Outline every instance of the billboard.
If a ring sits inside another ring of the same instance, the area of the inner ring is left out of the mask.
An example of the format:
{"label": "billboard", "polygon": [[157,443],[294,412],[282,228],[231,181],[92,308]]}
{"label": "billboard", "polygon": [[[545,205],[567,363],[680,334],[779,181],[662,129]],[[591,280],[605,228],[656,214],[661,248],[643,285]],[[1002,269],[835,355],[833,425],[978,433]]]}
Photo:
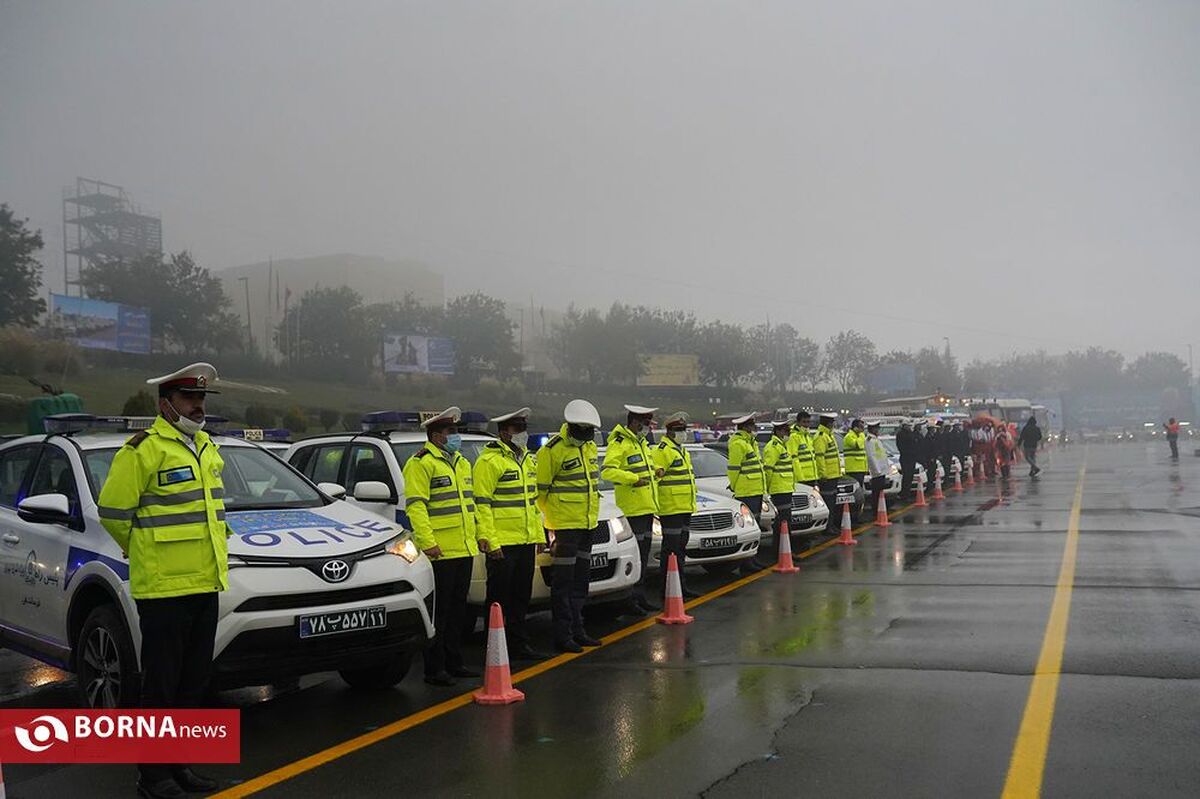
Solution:
{"label": "billboard", "polygon": [[637,386],[700,386],[698,355],[692,354],[644,354],[640,356],[644,372],[635,380]]}
{"label": "billboard", "polygon": [[50,326],[59,331],[80,347],[143,354],[151,353],[151,337],[150,316],[149,309],[86,298],[66,296],[52,293],[50,307]]}
{"label": "billboard", "polygon": [[916,370],[913,364],[885,364],[876,367],[865,374],[864,383],[868,393],[882,395],[910,394],[916,391]]}
{"label": "billboard", "polygon": [[385,373],[421,373],[451,375],[455,373],[455,343],[450,339],[408,334],[385,334],[383,338],[383,369]]}

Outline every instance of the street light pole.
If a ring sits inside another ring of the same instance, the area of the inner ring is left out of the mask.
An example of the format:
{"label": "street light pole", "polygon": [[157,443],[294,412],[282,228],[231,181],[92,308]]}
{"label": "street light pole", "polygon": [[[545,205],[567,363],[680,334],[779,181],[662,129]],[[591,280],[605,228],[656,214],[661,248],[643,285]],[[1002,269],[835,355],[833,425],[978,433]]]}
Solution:
{"label": "street light pole", "polygon": [[237,279],[244,285],[246,318],[247,338],[247,353],[253,350],[253,341],[250,311],[249,282],[249,276],[242,276]]}

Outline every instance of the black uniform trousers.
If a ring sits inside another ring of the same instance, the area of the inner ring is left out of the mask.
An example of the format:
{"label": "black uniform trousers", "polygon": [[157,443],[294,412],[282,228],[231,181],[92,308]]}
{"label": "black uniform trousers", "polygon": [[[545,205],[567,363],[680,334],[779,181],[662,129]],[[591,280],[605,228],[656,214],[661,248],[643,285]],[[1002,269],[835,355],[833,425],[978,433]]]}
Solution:
{"label": "black uniform trousers", "polygon": [[567,529],[556,531],[552,554],[551,605],[555,642],[561,644],[573,639],[576,634],[585,634],[582,611],[587,598],[590,585],[591,555],[593,529]]}
{"label": "black uniform trousers", "polygon": [[486,558],[487,582],[487,598],[485,607],[489,610],[493,602],[501,604],[504,616],[506,639],[516,648],[528,646],[529,640],[525,622],[531,595],[536,556],[536,543],[535,544],[505,545],[500,548],[503,558]]}
{"label": "black uniform trousers", "polygon": [[818,489],[830,512],[827,524],[827,530],[832,531],[840,529],[844,507],[837,502],[840,478],[823,478],[818,481]]}
{"label": "black uniform trousers", "polygon": [[445,671],[461,669],[464,665],[461,649],[463,629],[467,615],[467,600],[471,581],[473,557],[465,556],[454,558],[438,558],[431,561],[435,581],[434,636],[428,644],[424,653],[424,672],[426,676],[433,676]]}
{"label": "black uniform trousers", "polygon": [[915,479],[916,469],[916,462],[912,459],[901,458],[901,484],[899,496],[899,500],[905,500],[909,497],[913,490],[913,483]]}
{"label": "black uniform trousers", "polygon": [[660,519],[663,531],[663,537],[658,559],[659,560],[660,576],[657,582],[660,595],[665,597],[665,585],[668,559],[671,554],[675,554],[682,588],[684,581],[684,568],[686,560],[686,548],[690,535],[689,526],[691,517],[690,513],[664,515]]}
{"label": "black uniform trousers", "polygon": [[[136,600],[141,636],[141,656],[142,678],[141,706],[148,709],[201,707],[210,677],[218,615],[218,593],[214,591],[175,597]],[[143,764],[138,767],[144,781],[150,784],[169,778],[180,765],[158,764]]]}
{"label": "black uniform trousers", "polygon": [[636,516],[627,516],[638,546],[641,568],[641,572],[637,588],[641,596],[645,599],[649,599],[651,591],[649,587],[648,567],[649,555],[652,543],[653,514],[645,514]]}

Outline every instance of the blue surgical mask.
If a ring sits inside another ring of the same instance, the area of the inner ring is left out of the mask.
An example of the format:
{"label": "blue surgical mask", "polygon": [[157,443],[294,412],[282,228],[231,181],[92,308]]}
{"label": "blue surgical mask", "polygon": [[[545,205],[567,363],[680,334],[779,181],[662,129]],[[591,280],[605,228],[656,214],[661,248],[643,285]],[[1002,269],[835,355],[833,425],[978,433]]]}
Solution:
{"label": "blue surgical mask", "polygon": [[448,452],[457,453],[460,449],[462,442],[462,436],[456,433],[448,436],[445,446],[445,448]]}

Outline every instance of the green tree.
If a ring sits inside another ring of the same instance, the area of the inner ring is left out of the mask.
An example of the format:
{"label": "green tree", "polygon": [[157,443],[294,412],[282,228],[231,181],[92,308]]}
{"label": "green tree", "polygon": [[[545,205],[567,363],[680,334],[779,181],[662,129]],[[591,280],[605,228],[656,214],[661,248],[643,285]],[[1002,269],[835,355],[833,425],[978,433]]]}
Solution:
{"label": "green tree", "polygon": [[737,325],[716,321],[700,327],[697,332],[697,340],[701,378],[705,383],[727,388],[732,387],[751,375],[760,367],[754,361],[749,339],[745,330]]}
{"label": "green tree", "polygon": [[508,319],[505,302],[477,292],[455,298],[447,305],[442,327],[444,335],[455,341],[456,372],[460,377],[472,379],[485,371],[503,375],[520,367],[520,359],[513,337],[514,324]]}
{"label": "green tree", "polygon": [[758,365],[754,375],[762,380],[767,387],[781,393],[797,382],[810,386],[820,382],[820,346],[814,341],[800,336],[794,327],[787,323],[770,326],[764,324],[756,326],[746,333],[752,362]]}
{"label": "green tree", "polygon": [[341,413],[333,409],[324,408],[319,411],[318,416],[320,424],[324,431],[329,432],[338,423],[341,418]]}
{"label": "green tree", "polygon": [[1084,352],[1072,351],[1062,357],[1061,376],[1066,388],[1080,390],[1092,390],[1119,387],[1125,382],[1124,359],[1120,353],[1098,347],[1090,347]]}
{"label": "green tree", "polygon": [[938,391],[951,395],[957,394],[961,387],[962,379],[956,362],[948,347],[942,352],[934,347],[924,347],[917,352],[913,362],[916,369],[916,384],[919,391],[926,393]]}
{"label": "green tree", "polygon": [[124,416],[155,416],[158,412],[157,406],[158,406],[157,400],[146,390],[142,389],[127,398],[120,413]]}
{"label": "green tree", "polygon": [[163,338],[168,349],[186,352],[230,352],[244,348],[244,328],[237,316],[230,311],[231,303],[218,278],[196,263],[190,253],[184,251],[171,255],[164,262],[158,254],[131,261],[115,260],[86,267],[81,271],[80,284],[91,298],[148,308],[152,334]]}
{"label": "green tree", "polygon": [[284,428],[294,433],[303,433],[307,430],[308,424],[308,419],[305,413],[298,407],[293,407],[283,416],[282,423]]}
{"label": "green tree", "polygon": [[348,286],[326,288],[318,287],[305,292],[298,303],[287,310],[276,331],[276,345],[280,352],[295,358],[300,362],[319,369],[328,377],[361,377],[365,375],[379,349],[380,341],[375,332],[368,329],[360,295]]}
{"label": "green tree", "polygon": [[33,326],[46,308],[45,301],[38,295],[42,284],[41,266],[34,255],[44,247],[40,230],[30,232],[27,227],[28,220],[16,219],[11,209],[5,204],[0,204],[0,326],[11,324]]}
{"label": "green tree", "polygon": [[1182,360],[1171,352],[1146,352],[1134,360],[1126,369],[1128,376],[1139,385],[1152,388],[1185,387],[1190,384],[1190,376],[1187,365]]}
{"label": "green tree", "polygon": [[613,305],[604,317],[595,308],[582,311],[572,305],[555,329],[554,346],[551,356],[556,365],[572,378],[586,380],[589,384],[608,383],[632,383],[641,372],[642,367],[635,333],[632,323],[633,315],[628,307],[618,303]]}
{"label": "green tree", "polygon": [[830,378],[843,393],[850,393],[862,389],[866,372],[877,364],[878,360],[874,343],[864,335],[854,330],[846,330],[835,335],[826,343],[824,360],[826,371]]}

